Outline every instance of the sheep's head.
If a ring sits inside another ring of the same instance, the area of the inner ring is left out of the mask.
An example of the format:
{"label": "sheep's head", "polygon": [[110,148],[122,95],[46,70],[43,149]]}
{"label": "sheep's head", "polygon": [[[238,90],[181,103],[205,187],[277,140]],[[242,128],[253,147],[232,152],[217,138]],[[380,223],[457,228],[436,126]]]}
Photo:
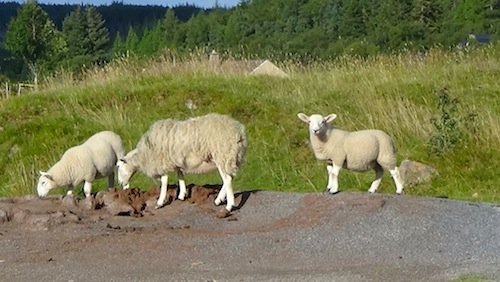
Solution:
{"label": "sheep's head", "polygon": [[316,135],[320,135],[325,133],[329,126],[327,125],[331,122],[336,118],[336,114],[330,114],[324,117],[322,115],[316,114],[309,116],[303,113],[300,113],[296,116],[303,121],[308,124],[310,133]]}
{"label": "sheep's head", "polygon": [[129,187],[129,182],[130,180],[137,170],[137,168],[130,163],[130,158],[131,158],[135,155],[136,151],[137,150],[132,150],[134,151],[129,152],[126,156],[118,160],[116,164],[118,173],[117,178],[118,176],[118,182],[122,185],[124,189],[128,189]]}
{"label": "sheep's head", "polygon": [[37,193],[39,197],[45,197],[51,189],[55,188],[56,184],[53,179],[52,175],[47,172],[44,172],[40,171],[40,177],[37,186]]}

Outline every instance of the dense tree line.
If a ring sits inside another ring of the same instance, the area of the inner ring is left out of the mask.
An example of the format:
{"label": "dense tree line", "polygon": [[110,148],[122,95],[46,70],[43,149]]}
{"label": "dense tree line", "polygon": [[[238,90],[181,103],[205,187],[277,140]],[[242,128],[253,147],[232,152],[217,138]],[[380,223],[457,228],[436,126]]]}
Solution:
{"label": "dense tree line", "polygon": [[[94,7],[64,6],[59,11],[57,20],[46,11],[55,6],[40,6],[34,1],[26,3],[16,14],[2,9],[2,13],[11,18],[6,35],[17,33],[14,22],[20,17],[19,11],[27,5],[32,5],[44,13],[44,27],[54,29],[49,38],[42,37],[48,55],[32,58],[17,51],[5,35],[4,46],[24,62],[34,76],[38,68],[53,70],[58,67],[77,70],[84,66],[105,63],[114,57],[129,54],[140,56],[152,56],[167,48],[180,52],[201,48],[229,51],[235,54],[251,54],[257,56],[289,56],[300,59],[331,58],[345,53],[366,56],[380,52],[392,52],[404,49],[423,50],[434,46],[451,47],[461,44],[478,44],[498,40],[500,33],[500,0],[271,0],[247,0],[230,9],[217,7],[209,10],[204,10],[189,6],[169,8],[156,7],[153,13],[150,6],[132,6],[115,3],[109,6]],[[12,2],[1,4],[13,6]],[[0,64],[0,73],[5,68]],[[40,62],[33,64],[34,58]],[[0,56],[5,55],[0,49]]]}

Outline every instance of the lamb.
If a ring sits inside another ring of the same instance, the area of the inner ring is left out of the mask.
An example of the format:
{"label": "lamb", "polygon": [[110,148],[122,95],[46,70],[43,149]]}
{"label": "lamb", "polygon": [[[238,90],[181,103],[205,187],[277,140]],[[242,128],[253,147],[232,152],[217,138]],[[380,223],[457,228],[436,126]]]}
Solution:
{"label": "lamb", "polygon": [[95,134],[82,144],[68,149],[57,163],[52,166],[47,172],[40,171],[40,176],[37,186],[37,192],[39,197],[43,197],[47,195],[50,190],[57,187],[69,187],[68,194],[72,194],[72,188],[84,182],[83,189],[86,197],[90,196],[92,189],[92,182],[98,178],[108,177],[108,187],[114,187],[114,171],[117,160],[123,157],[125,152],[120,136],[111,131],[103,131]]}
{"label": "lamb", "polygon": [[336,118],[336,114],[330,114],[325,117],[316,113],[310,116],[300,112],[297,117],[309,125],[310,139],[310,143],[315,156],[319,160],[327,160],[328,181],[327,190],[333,194],[338,192],[338,175],[342,167],[349,170],[362,172],[371,169],[375,170],[376,176],[368,191],[372,193],[376,192],[380,184],[385,169],[391,173],[396,186],[396,193],[401,195],[403,188],[403,184],[396,163],[396,149],[390,136],[383,131],[373,129],[350,132],[334,128],[330,123]]}
{"label": "lamb", "polygon": [[239,122],[226,115],[213,113],[185,120],[166,119],[157,121],[151,125],[148,131],[142,136],[135,149],[131,151],[123,158],[117,162],[118,170],[118,179],[124,188],[128,188],[130,179],[138,169],[151,178],[160,178],[161,184],[160,196],[157,201],[156,209],[162,207],[165,203],[168,181],[168,173],[175,171],[179,179],[179,189],[178,198],[183,201],[186,196],[186,188],[183,174],[196,174],[205,173],[217,169],[223,181],[222,187],[215,200],[215,204],[220,205],[227,196],[226,209],[229,213],[234,205],[234,195],[232,185],[232,180],[242,164],[247,148],[247,140],[244,126]]}

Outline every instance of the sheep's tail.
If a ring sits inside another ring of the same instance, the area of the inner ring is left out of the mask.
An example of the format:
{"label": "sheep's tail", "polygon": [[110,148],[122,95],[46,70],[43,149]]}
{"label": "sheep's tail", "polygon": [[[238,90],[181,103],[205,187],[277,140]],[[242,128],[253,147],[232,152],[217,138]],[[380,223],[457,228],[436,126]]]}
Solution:
{"label": "sheep's tail", "polygon": [[243,164],[246,153],[248,142],[245,132],[243,131],[240,137],[240,139],[237,143],[236,165],[239,168]]}
{"label": "sheep's tail", "polygon": [[230,153],[224,157],[222,168],[225,172],[234,177],[243,163],[245,158],[248,142],[244,127],[242,125],[238,132],[239,133],[233,140],[234,143],[228,147],[232,148]]}

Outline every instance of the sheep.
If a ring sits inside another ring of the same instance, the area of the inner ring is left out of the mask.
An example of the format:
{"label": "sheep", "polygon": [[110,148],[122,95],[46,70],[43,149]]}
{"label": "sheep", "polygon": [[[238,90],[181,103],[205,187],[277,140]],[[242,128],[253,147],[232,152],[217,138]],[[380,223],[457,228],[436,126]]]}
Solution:
{"label": "sheep", "polygon": [[247,148],[247,139],[244,126],[239,122],[226,115],[213,113],[184,120],[165,119],[157,121],[151,125],[147,132],[142,136],[135,149],[131,151],[123,158],[117,162],[118,172],[118,180],[124,188],[128,188],[130,179],[138,169],[151,178],[160,178],[161,185],[160,194],[155,208],[161,208],[165,203],[168,181],[168,173],[176,171],[179,181],[179,188],[178,199],[184,200],[186,193],[184,174],[196,174],[205,173],[217,169],[223,181],[222,187],[215,200],[215,205],[219,205],[227,198],[225,209],[230,212],[234,206],[234,195],[232,185],[232,180],[242,164]]}
{"label": "sheep", "polygon": [[86,197],[90,197],[92,189],[92,182],[98,178],[108,177],[108,187],[114,187],[114,171],[117,160],[123,157],[125,153],[120,136],[111,131],[103,131],[95,134],[88,139],[83,144],[69,148],[62,156],[60,160],[55,164],[46,172],[40,171],[40,175],[37,186],[37,192],[39,197],[45,197],[51,189],[58,187],[65,187],[69,188],[68,195],[72,194],[72,188],[78,185],[83,181],[84,182],[83,189]]}
{"label": "sheep", "polygon": [[330,114],[325,117],[316,113],[310,116],[303,113],[298,113],[298,118],[309,125],[310,140],[310,144],[315,156],[319,160],[327,160],[327,165],[328,179],[327,190],[332,194],[338,193],[338,177],[341,167],[349,170],[363,172],[373,168],[376,174],[375,179],[372,183],[368,191],[371,193],[375,193],[379,186],[383,175],[384,169],[389,170],[396,185],[396,193],[401,195],[403,188],[403,184],[396,163],[396,149],[391,137],[383,131],[374,129],[356,131],[350,132],[334,128],[330,123],[336,118],[336,114]]}

